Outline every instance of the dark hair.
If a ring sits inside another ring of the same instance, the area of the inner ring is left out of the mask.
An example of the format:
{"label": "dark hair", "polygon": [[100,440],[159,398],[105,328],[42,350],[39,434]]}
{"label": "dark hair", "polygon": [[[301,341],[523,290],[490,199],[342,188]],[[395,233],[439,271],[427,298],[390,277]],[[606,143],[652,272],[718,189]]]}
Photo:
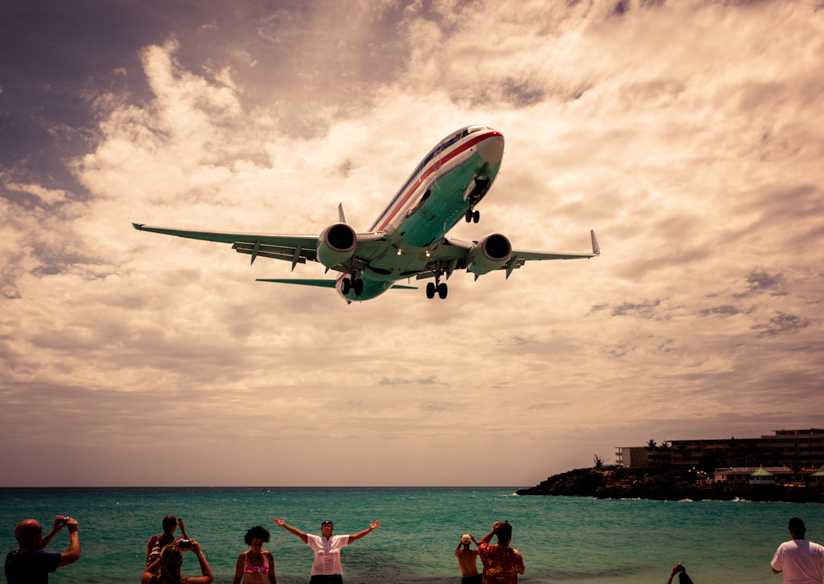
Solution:
{"label": "dark hair", "polygon": [[162,521],[162,526],[165,533],[169,534],[173,531],[177,523],[177,521],[174,515],[169,515],[164,517]]}
{"label": "dark hair", "polygon": [[794,534],[800,535],[804,535],[806,531],[805,525],[802,519],[796,517],[789,520],[789,527],[790,531]]}
{"label": "dark hair", "polygon": [[496,532],[498,541],[499,544],[503,544],[511,540],[512,532],[512,525],[507,521],[503,521],[505,522],[500,523],[498,527]]}
{"label": "dark hair", "polygon": [[258,525],[248,530],[245,536],[244,540],[247,545],[251,545],[253,540],[259,538],[263,540],[263,542],[268,542],[270,539],[270,532],[261,526]]}

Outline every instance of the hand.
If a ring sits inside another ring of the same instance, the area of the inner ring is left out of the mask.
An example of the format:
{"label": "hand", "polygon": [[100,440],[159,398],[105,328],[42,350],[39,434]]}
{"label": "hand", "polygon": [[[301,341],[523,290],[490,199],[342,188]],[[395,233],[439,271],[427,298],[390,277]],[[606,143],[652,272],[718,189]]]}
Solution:
{"label": "hand", "polygon": [[285,527],[286,524],[284,519],[283,518],[279,519],[274,518],[273,521],[276,524],[282,527]]}
{"label": "hand", "polygon": [[185,529],[184,528],[184,523],[182,519],[183,518],[178,518],[178,524],[181,530]]}
{"label": "hand", "polygon": [[74,533],[78,531],[78,524],[76,520],[66,516],[65,520],[69,533]]}
{"label": "hand", "polygon": [[202,553],[201,546],[195,541],[194,540],[190,540],[192,545],[191,550],[197,555],[203,554]]}
{"label": "hand", "polygon": [[373,530],[379,527],[380,527],[381,523],[380,519],[379,521],[375,522],[374,523],[370,521],[370,530]]}
{"label": "hand", "polygon": [[54,520],[53,527],[53,531],[56,532],[60,531],[66,524],[66,518],[63,516],[56,516]]}
{"label": "hand", "polygon": [[502,524],[498,521],[493,524],[492,532],[495,534],[497,534],[498,527]]}

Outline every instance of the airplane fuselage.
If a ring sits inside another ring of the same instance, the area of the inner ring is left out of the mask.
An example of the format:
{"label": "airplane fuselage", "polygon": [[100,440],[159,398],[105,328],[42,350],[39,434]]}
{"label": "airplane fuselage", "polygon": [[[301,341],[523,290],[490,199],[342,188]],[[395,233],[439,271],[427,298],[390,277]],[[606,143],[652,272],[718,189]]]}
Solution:
{"label": "airplane fuselage", "polygon": [[504,151],[504,136],[498,132],[483,126],[469,126],[454,133],[442,140],[418,165],[387,207],[370,228],[371,233],[384,233],[389,244],[362,258],[368,263],[362,273],[363,289],[359,295],[352,289],[344,296],[341,283],[350,275],[341,276],[336,287],[339,293],[350,301],[364,301],[375,297],[390,289],[394,283],[420,273],[431,261],[430,256],[441,243],[443,238],[487,193],[499,171]]}

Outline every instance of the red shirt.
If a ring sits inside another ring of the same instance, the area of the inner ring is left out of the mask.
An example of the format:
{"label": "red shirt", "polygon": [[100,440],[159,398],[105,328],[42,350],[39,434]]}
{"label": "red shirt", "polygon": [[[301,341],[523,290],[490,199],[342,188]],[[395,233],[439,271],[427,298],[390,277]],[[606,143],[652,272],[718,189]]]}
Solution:
{"label": "red shirt", "polygon": [[507,546],[496,545],[492,546],[482,540],[478,545],[479,555],[483,564],[483,584],[517,584],[517,574],[524,574],[525,568],[520,552]]}

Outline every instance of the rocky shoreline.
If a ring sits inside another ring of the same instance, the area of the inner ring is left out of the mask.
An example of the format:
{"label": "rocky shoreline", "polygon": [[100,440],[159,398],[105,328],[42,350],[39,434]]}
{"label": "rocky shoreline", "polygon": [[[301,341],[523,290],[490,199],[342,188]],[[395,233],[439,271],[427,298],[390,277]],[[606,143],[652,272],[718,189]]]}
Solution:
{"label": "rocky shoreline", "polygon": [[620,499],[693,500],[744,500],[762,502],[824,502],[824,490],[821,486],[793,487],[778,485],[740,485],[713,483],[696,479],[692,472],[684,470],[667,470],[644,468],[607,468],[603,469],[585,468],[570,471],[550,477],[535,487],[517,490],[517,495],[570,496],[593,497],[603,499]]}

